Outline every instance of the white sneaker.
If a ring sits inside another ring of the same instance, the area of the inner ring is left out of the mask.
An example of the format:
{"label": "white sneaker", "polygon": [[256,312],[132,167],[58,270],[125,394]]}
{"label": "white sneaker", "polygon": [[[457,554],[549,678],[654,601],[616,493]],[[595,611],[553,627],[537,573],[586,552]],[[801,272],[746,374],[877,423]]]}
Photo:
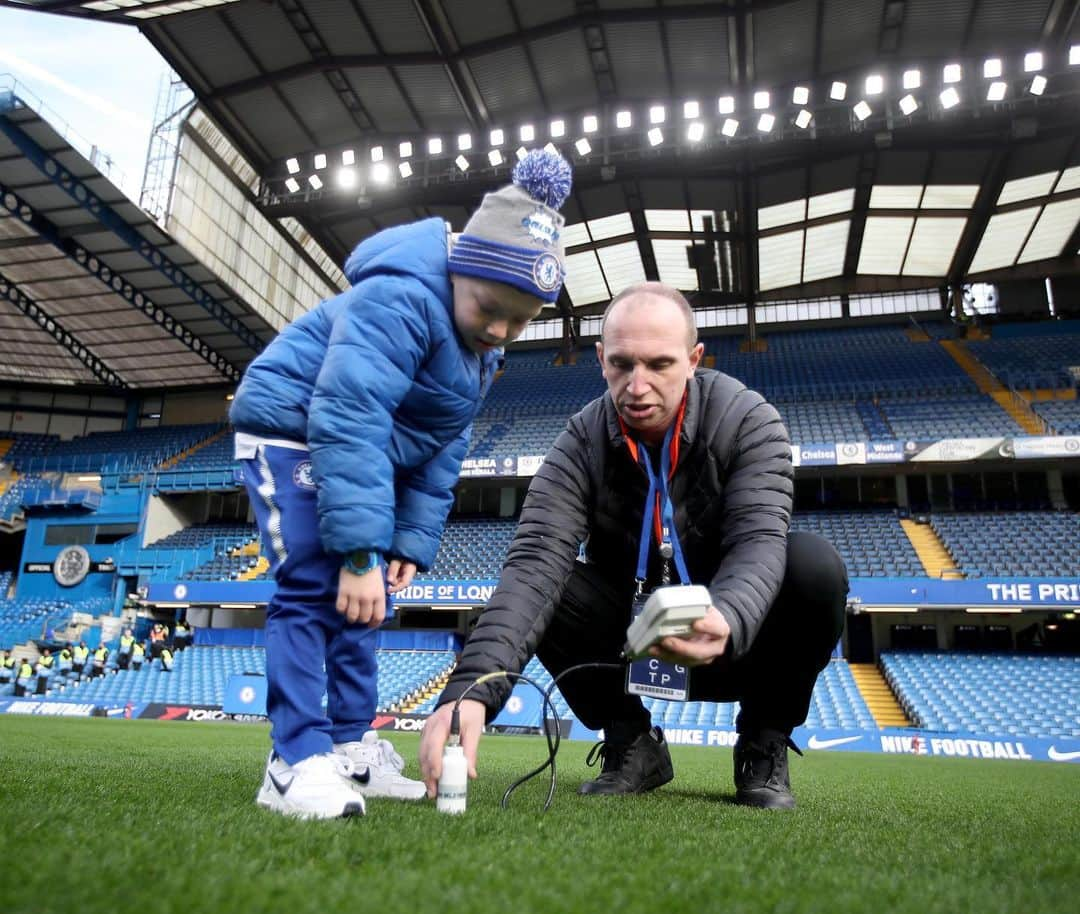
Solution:
{"label": "white sneaker", "polygon": [[379,739],[377,731],[369,730],[361,740],[334,745],[334,753],[349,760],[354,768],[351,779],[360,792],[369,797],[385,797],[407,800],[420,800],[426,796],[426,788],[423,782],[409,779],[403,776],[404,761],[387,740]]}
{"label": "white sneaker", "polygon": [[272,751],[267,762],[263,782],[256,799],[257,804],[282,814],[302,818],[329,818],[361,816],[366,812],[364,798],[349,779],[355,770],[349,760],[335,753],[313,755],[291,766]]}

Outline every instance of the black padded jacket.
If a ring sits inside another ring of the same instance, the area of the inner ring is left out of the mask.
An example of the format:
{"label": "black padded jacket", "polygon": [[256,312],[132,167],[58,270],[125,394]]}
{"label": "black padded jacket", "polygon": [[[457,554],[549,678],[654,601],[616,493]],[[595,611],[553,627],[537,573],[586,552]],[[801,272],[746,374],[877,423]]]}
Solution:
{"label": "black padded jacket", "polygon": [[[438,704],[454,701],[478,676],[498,669],[520,672],[534,652],[556,608],[584,541],[587,561],[600,567],[618,592],[625,593],[628,614],[634,586],[640,532],[648,486],[647,476],[631,455],[610,396],[606,393],[573,416],[550,450],[530,486],[497,587],[469,639]],[[731,626],[729,657],[738,658],[748,651],[782,582],[786,559],[786,539],[792,506],[793,476],[789,436],[775,408],[736,379],[714,370],[700,369],[689,383],[679,442],[679,456],[669,485],[676,527],[692,582],[707,585],[715,605]],[[484,702],[493,718],[509,695],[510,683],[500,678],[477,686],[468,696]]]}

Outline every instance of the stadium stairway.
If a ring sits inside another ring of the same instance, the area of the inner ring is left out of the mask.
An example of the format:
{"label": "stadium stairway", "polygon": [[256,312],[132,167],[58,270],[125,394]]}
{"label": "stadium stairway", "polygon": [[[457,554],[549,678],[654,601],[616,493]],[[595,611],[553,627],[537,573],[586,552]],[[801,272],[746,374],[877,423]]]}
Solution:
{"label": "stadium stairway", "polygon": [[849,662],[848,666],[862,696],[878,727],[911,727],[912,723],[903,710],[891,688],[876,665],[872,664],[858,664]]}
{"label": "stadium stairway", "polygon": [[231,433],[231,429],[226,427],[221,429],[210,437],[197,443],[162,462],[157,468],[159,470],[168,470],[173,468],[180,462],[203,448],[219,440],[224,436]]}
{"label": "stadium stairway", "polygon": [[930,524],[920,524],[910,519],[904,518],[899,522],[912,545],[928,577],[936,579],[955,580],[963,579],[965,575],[955,564],[944,544]]}
{"label": "stadium stairway", "polygon": [[977,385],[980,392],[988,395],[1029,435],[1042,435],[1046,433],[1046,424],[1034,411],[1028,402],[1005,387],[967,348],[960,340],[941,340],[940,344]]}
{"label": "stadium stairway", "polygon": [[399,713],[413,713],[432,697],[441,693],[453,672],[454,664],[438,674],[416,690],[411,696],[400,703]]}
{"label": "stadium stairway", "polygon": [[270,566],[269,560],[265,556],[259,555],[257,564],[248,570],[243,572],[238,576],[237,580],[242,581],[250,581],[255,580],[268,571]]}

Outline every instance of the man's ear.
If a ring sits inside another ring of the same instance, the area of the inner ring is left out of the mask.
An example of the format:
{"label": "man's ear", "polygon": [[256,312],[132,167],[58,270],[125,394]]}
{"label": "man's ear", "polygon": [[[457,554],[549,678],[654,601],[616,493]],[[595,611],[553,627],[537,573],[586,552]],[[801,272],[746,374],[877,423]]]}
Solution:
{"label": "man's ear", "polygon": [[693,376],[694,371],[698,368],[702,358],[704,349],[703,344],[699,342],[694,346],[690,352],[689,361],[689,376]]}

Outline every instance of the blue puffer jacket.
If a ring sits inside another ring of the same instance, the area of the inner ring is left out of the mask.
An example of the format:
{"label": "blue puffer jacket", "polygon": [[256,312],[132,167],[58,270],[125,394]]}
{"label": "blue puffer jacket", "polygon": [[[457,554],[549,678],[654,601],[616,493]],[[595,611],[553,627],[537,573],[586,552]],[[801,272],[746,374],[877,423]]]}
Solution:
{"label": "blue puffer jacket", "polygon": [[353,288],[324,302],[285,328],[247,369],[229,413],[238,431],[305,442],[311,447],[313,474],[318,488],[319,535],[326,552],[344,554],[360,548],[407,559],[426,571],[433,563],[468,443],[471,424],[501,359],[501,350],[479,357],[464,346],[454,327],[446,223],[435,218],[382,231],[357,246],[344,268]]}

